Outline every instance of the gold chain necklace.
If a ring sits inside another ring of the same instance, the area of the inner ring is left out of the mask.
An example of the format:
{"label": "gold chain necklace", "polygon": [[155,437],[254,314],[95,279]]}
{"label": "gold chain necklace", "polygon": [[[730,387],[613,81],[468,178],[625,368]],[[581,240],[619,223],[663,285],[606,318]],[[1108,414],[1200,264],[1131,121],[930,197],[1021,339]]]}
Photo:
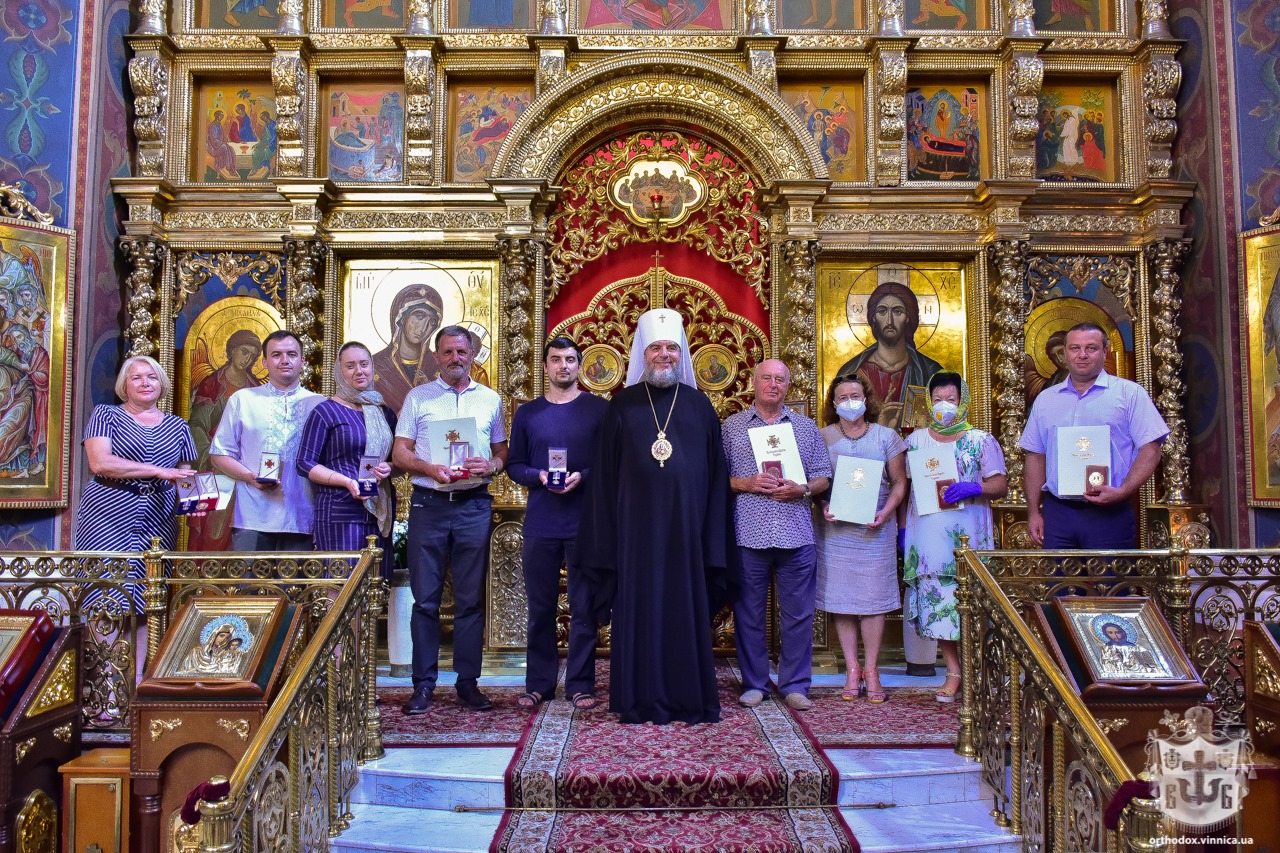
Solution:
{"label": "gold chain necklace", "polygon": [[667,440],[665,430],[671,419],[678,396],[680,382],[676,382],[676,390],[667,416],[666,423],[659,425],[656,412],[648,382],[644,382],[656,428],[658,426],[657,438],[651,446],[651,454],[655,460],[659,461],[660,467],[665,467],[665,461],[671,457],[673,449],[671,442]]}

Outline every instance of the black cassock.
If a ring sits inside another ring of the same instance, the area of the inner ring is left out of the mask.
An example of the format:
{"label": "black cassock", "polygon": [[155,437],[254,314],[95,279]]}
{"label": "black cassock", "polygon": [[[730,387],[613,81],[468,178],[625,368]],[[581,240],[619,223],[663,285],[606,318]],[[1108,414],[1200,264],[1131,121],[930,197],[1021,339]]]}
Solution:
{"label": "black cassock", "polygon": [[[652,409],[644,382],[616,391],[605,414],[591,476],[591,499],[584,508],[580,527],[579,560],[592,586],[597,615],[605,622],[612,604],[610,703],[624,723],[718,722],[720,709],[715,680],[711,618],[727,596],[729,484],[719,421],[707,396],[686,384],[664,389],[651,386]],[[665,431],[673,451],[662,467],[653,456],[650,448],[657,438],[658,424],[671,420]]]}

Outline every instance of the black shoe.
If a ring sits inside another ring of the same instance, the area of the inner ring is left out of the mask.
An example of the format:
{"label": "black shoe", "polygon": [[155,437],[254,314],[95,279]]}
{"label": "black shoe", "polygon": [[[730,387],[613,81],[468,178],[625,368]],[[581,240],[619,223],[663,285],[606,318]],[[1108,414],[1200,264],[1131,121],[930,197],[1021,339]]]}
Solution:
{"label": "black shoe", "polygon": [[936,677],[936,664],[908,663],[906,669],[906,675],[916,677]]}
{"label": "black shoe", "polygon": [[426,713],[432,705],[433,700],[432,689],[428,687],[417,687],[410,699],[402,706],[402,712],[407,715],[418,715]]}
{"label": "black shoe", "polygon": [[459,684],[456,688],[458,704],[475,711],[487,711],[493,708],[492,702],[479,689],[475,684]]}

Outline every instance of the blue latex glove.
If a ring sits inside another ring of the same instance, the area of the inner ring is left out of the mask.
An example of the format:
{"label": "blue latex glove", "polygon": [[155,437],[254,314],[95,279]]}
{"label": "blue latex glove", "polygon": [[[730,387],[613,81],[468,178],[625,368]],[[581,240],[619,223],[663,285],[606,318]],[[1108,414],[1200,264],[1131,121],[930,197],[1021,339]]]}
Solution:
{"label": "blue latex glove", "polygon": [[899,550],[905,553],[906,550],[905,545],[905,526],[899,527],[897,535],[897,544]]}
{"label": "blue latex glove", "polygon": [[954,504],[980,495],[982,490],[981,483],[962,481],[953,484],[946,489],[943,495],[943,499],[948,503]]}

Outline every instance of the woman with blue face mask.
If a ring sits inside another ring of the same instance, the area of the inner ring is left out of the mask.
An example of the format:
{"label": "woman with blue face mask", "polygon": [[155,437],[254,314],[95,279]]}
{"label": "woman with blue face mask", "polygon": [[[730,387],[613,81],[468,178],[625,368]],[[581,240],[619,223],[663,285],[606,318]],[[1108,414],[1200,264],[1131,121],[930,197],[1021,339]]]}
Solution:
{"label": "woman with blue face mask", "polygon": [[[906,494],[905,444],[896,431],[875,423],[880,407],[869,381],[861,374],[837,376],[828,391],[823,436],[834,469],[839,455],[885,462],[875,518],[865,526],[836,520],[829,510],[829,493],[820,503],[824,519],[815,526],[818,550],[816,608],[830,612],[846,663],[846,684],[840,698],[855,701],[864,690],[870,703],[883,703],[887,698],[878,674],[878,656],[885,625],[885,614],[900,609],[897,575],[897,509]],[[858,659],[859,628],[864,652],[864,665],[860,667]]]}
{"label": "woman with blue face mask", "polygon": [[1007,491],[1005,463],[1001,448],[992,435],[968,424],[969,387],[958,373],[944,371],[935,374],[927,383],[933,412],[928,430],[915,430],[906,442],[910,451],[951,445],[957,461],[958,481],[948,487],[941,498],[949,504],[962,503],[962,507],[920,516],[913,499],[907,501],[904,553],[904,579],[908,587],[904,615],[922,636],[936,638],[946,665],[947,680],[935,696],[939,702],[954,702],[962,681],[958,646],[959,619],[956,607],[956,560],[953,551],[960,546],[960,535],[968,535],[971,549],[994,548],[993,521],[989,502],[1003,497]]}

